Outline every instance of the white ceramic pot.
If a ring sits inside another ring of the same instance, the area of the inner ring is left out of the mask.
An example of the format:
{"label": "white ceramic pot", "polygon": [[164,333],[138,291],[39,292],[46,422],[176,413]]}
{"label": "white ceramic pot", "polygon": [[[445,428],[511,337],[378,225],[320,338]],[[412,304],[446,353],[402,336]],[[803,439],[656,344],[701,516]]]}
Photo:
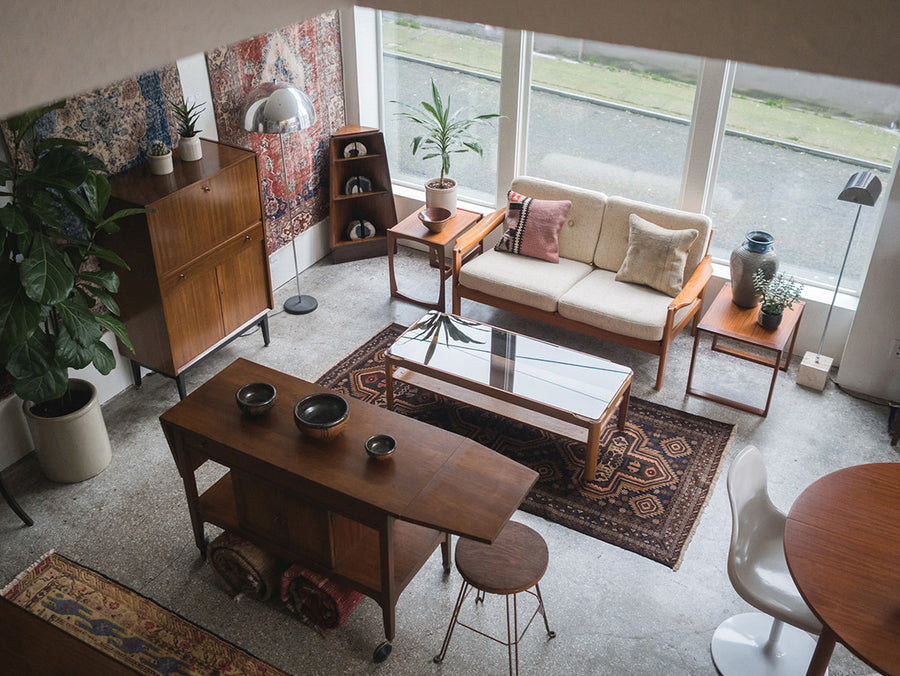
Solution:
{"label": "white ceramic pot", "polygon": [[457,207],[457,185],[456,180],[444,177],[444,188],[439,187],[441,182],[439,178],[432,179],[426,182],[425,186],[426,190],[426,208],[438,207],[448,209],[451,213],[451,217],[455,216]]}
{"label": "white ceramic pot", "polygon": [[41,467],[48,479],[64,483],[73,483],[83,481],[98,474],[108,466],[111,460],[111,448],[96,389],[91,383],[78,379],[70,379],[69,387],[88,401],[74,412],[58,417],[45,417],[34,414],[32,402],[25,402],[23,406],[28,426],[31,433]]}
{"label": "white ceramic pot", "polygon": [[155,175],[165,175],[173,172],[172,152],[171,151],[165,155],[159,156],[149,155],[148,157],[150,172]]}
{"label": "white ceramic pot", "polygon": [[179,155],[182,161],[196,161],[202,159],[202,148],[199,135],[195,135],[190,137],[180,136],[178,145]]}

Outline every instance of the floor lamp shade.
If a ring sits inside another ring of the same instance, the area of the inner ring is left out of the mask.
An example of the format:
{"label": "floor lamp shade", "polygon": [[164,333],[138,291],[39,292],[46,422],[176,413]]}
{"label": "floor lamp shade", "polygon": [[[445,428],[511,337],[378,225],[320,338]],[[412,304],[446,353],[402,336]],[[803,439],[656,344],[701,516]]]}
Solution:
{"label": "floor lamp shade", "polygon": [[[316,121],[316,114],[312,102],[306,94],[288,83],[269,82],[264,83],[253,89],[245,96],[242,112],[243,128],[250,132],[279,135],[284,179],[287,183],[287,173],[284,149],[284,135],[310,128]],[[297,287],[297,295],[290,297],[284,304],[284,310],[290,314],[305,314],[317,309],[317,301],[311,296],[300,294],[299,274],[290,191],[286,184],[286,196],[292,239],[291,243]]]}

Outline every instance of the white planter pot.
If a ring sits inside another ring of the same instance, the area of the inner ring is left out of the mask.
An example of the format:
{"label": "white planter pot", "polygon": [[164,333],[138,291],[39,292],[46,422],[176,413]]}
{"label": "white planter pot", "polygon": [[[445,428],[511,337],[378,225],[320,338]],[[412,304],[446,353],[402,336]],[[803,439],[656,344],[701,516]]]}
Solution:
{"label": "white planter pot", "polygon": [[173,172],[172,152],[170,151],[167,155],[157,156],[152,155],[148,156],[149,166],[151,174],[158,175],[165,175]]}
{"label": "white planter pot", "polygon": [[179,155],[182,161],[196,161],[202,159],[202,148],[199,135],[188,137],[180,136],[178,145]]}
{"label": "white planter pot", "polygon": [[457,207],[457,181],[444,177],[444,185],[449,187],[440,188],[440,178],[431,179],[425,183],[426,193],[426,208],[438,207],[448,209],[451,213],[451,217],[455,216]]}
{"label": "white planter pot", "polygon": [[72,483],[83,481],[98,474],[108,466],[111,460],[111,448],[96,389],[91,383],[78,379],[71,379],[69,388],[87,398],[87,403],[74,412],[58,417],[47,417],[35,415],[31,402],[25,402],[23,406],[28,426],[31,432],[41,467],[48,479],[59,482]]}

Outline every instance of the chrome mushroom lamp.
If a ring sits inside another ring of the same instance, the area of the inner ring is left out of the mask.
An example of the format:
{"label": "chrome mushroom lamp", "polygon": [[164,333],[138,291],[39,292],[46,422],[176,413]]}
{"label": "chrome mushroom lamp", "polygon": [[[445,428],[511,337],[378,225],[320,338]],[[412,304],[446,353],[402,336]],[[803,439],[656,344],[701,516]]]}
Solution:
{"label": "chrome mushroom lamp", "polygon": [[288,298],[284,304],[284,310],[290,314],[307,314],[317,309],[317,301],[313,296],[301,295],[293,216],[284,149],[284,135],[307,129],[316,122],[316,113],[311,101],[307,95],[290,84],[273,81],[254,88],[246,95],[242,110],[243,128],[249,132],[278,135],[280,141],[284,178],[285,182],[292,239],[291,243],[297,288],[297,295]]}
{"label": "chrome mushroom lamp", "polygon": [[798,375],[798,383],[821,391],[824,387],[833,359],[829,357],[823,357],[821,353],[833,308],[835,304],[857,226],[862,206],[874,206],[882,190],[882,186],[878,177],[871,170],[854,173],[838,196],[838,200],[856,203],[858,206],[843,260],[835,285],[833,298],[829,307],[818,349],[815,354],[808,352],[804,355]]}

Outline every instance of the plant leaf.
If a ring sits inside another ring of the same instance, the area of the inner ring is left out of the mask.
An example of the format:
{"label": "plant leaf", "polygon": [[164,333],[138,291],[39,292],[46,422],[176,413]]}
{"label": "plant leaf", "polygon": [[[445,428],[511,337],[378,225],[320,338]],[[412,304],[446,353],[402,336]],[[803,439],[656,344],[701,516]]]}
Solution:
{"label": "plant leaf", "polygon": [[102,329],[95,320],[96,315],[75,299],[62,302],[57,305],[61,325],[67,329],[72,338],[84,347],[88,347],[93,342],[100,339],[102,335]]}
{"label": "plant leaf", "polygon": [[37,234],[34,238],[27,256],[19,265],[19,277],[27,295],[33,301],[47,305],[53,305],[62,301],[70,294],[74,286],[74,274],[67,259],[45,235]]}
{"label": "plant leaf", "polygon": [[113,293],[117,292],[119,287],[119,279],[117,274],[111,270],[98,270],[94,271],[84,271],[80,273],[80,279],[83,281],[106,290]]}
{"label": "plant leaf", "polygon": [[15,234],[21,234],[27,231],[29,227],[27,220],[22,212],[11,204],[7,204],[2,208],[0,208],[0,223],[5,231]]}
{"label": "plant leaf", "polygon": [[88,174],[88,170],[80,154],[67,147],[54,147],[38,158],[34,169],[28,176],[29,180],[38,183],[43,186],[64,190],[73,190],[79,187],[85,180]]}
{"label": "plant leaf", "polygon": [[106,375],[111,372],[116,365],[116,359],[114,353],[104,342],[98,341],[93,346],[93,355],[92,362],[95,367],[101,374]]}
{"label": "plant leaf", "polygon": [[56,337],[55,348],[55,353],[56,361],[68,368],[79,369],[85,368],[93,360],[93,343],[86,346],[81,344],[73,338],[67,328],[62,327]]}
{"label": "plant leaf", "polygon": [[94,314],[94,320],[103,327],[113,332],[126,347],[133,352],[134,348],[127,333],[127,330],[123,322],[109,315],[104,315]]}
{"label": "plant leaf", "polygon": [[94,245],[91,249],[91,254],[103,260],[113,264],[126,270],[130,270],[130,268],[125,261],[114,252],[94,244]]}
{"label": "plant leaf", "polygon": [[23,287],[15,282],[10,283],[4,283],[0,293],[0,345],[17,345],[25,343],[37,328],[42,318],[41,306],[27,297]]}
{"label": "plant leaf", "polygon": [[62,396],[68,385],[68,371],[66,367],[56,362],[53,337],[38,329],[26,343],[15,347],[11,352],[6,367],[15,380],[14,389],[19,397],[27,401],[42,402]]}

